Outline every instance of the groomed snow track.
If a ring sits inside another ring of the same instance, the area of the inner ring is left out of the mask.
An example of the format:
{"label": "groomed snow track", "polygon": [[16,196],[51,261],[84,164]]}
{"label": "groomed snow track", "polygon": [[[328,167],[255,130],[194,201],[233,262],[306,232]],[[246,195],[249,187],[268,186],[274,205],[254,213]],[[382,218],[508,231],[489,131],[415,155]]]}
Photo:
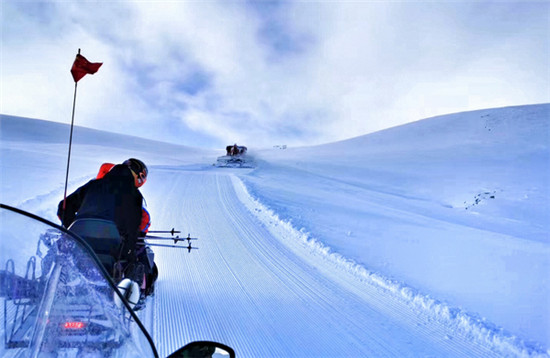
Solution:
{"label": "groomed snow track", "polygon": [[146,195],[153,218],[153,229],[175,227],[198,238],[193,244],[200,248],[189,253],[185,250],[155,248],[160,274],[155,295],[150,299],[146,311],[141,313],[162,357],[167,355],[186,343],[196,340],[215,340],[232,346],[240,357],[493,357],[531,355],[523,351],[497,351],[501,347],[481,342],[466,331],[461,332],[404,302],[386,289],[367,280],[362,280],[330,263],[326,258],[298,242],[290,229],[255,205],[238,180],[231,173],[214,170],[201,172],[176,168],[156,168],[150,176]]}

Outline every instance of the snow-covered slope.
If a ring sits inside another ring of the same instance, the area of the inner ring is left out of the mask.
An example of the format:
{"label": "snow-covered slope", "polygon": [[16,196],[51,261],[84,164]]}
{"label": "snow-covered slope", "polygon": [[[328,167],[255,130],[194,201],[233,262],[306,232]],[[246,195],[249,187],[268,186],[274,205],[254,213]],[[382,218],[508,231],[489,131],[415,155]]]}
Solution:
{"label": "snow-covered slope", "polygon": [[[0,120],[0,144],[1,182],[0,201],[22,209],[30,210],[53,221],[57,218],[49,206],[50,199],[59,201],[63,196],[70,131],[70,126],[48,121],[1,115]],[[208,162],[218,154],[213,151],[169,144],[75,126],[73,136],[69,181],[69,193],[82,183],[95,177],[101,163],[108,162],[119,163],[131,156],[140,158],[148,163],[177,164],[186,164]]]}
{"label": "snow-covered slope", "polygon": [[346,141],[317,147],[281,150],[277,149],[259,154],[265,161],[257,170],[243,178],[251,193],[295,227],[306,231],[311,238],[372,271],[395,280],[424,294],[504,327],[525,339],[534,339],[550,346],[550,236],[550,105],[536,105],[477,111],[432,118]]}
{"label": "snow-covered slope", "polygon": [[[478,111],[434,118],[337,143],[317,147],[261,150],[248,149],[258,164],[256,169],[218,169],[211,165],[224,150],[210,151],[75,128],[69,191],[93,177],[102,161],[119,162],[129,157],[140,157],[149,165],[151,175],[143,190],[153,219],[152,230],[176,227],[199,237],[197,252],[156,249],[160,272],[158,289],[143,317],[163,355],[193,339],[215,339],[235,347],[240,356],[460,356],[547,355],[550,344],[550,323],[549,160],[549,104]],[[30,210],[55,222],[55,209],[63,194],[69,126],[5,116],[0,120],[0,202]]]}

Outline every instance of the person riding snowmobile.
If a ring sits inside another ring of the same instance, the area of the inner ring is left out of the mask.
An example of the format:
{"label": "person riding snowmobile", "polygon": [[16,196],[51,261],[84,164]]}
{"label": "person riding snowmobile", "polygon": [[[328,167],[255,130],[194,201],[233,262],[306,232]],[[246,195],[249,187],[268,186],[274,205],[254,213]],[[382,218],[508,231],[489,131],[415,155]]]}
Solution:
{"label": "person riding snowmobile", "polygon": [[[150,214],[143,204],[142,211],[142,216],[140,225],[139,230],[140,232],[139,237],[145,237],[148,231],[151,224],[151,219]],[[99,171],[95,179],[101,179],[116,165],[112,163],[103,163],[100,167]]]}
{"label": "person riding snowmobile", "polygon": [[[142,211],[142,216],[140,226],[139,228],[138,243],[141,246],[137,248],[136,253],[138,261],[146,266],[145,273],[146,275],[145,284],[143,288],[145,294],[148,295],[152,294],[154,290],[154,284],[158,277],[158,268],[154,260],[154,254],[150,248],[151,247],[146,246],[143,239],[146,235],[151,224],[151,215],[143,204]],[[103,163],[100,167],[99,171],[95,179],[101,179],[116,165],[112,163]]]}
{"label": "person riding snowmobile", "polygon": [[96,218],[114,222],[123,240],[122,246],[119,252],[119,258],[127,264],[122,268],[126,277],[130,277],[139,284],[142,283],[144,271],[152,271],[152,266],[143,270],[144,261],[138,253],[142,246],[138,245],[140,233],[140,226],[143,216],[143,197],[139,189],[147,180],[148,169],[142,161],[131,157],[123,163],[114,166],[99,179],[94,179],[79,188],[73,193],[59,203],[58,210],[58,216],[61,220],[64,227],[68,228],[76,219]]}

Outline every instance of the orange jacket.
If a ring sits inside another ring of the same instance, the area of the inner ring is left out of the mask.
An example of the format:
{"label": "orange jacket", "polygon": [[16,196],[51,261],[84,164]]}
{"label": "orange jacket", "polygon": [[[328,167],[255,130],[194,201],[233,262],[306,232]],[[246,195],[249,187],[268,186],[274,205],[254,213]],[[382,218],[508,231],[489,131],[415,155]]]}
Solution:
{"label": "orange jacket", "polygon": [[116,164],[109,163],[105,163],[103,164],[102,164],[98,173],[96,179],[100,179],[104,177],[115,165]]}

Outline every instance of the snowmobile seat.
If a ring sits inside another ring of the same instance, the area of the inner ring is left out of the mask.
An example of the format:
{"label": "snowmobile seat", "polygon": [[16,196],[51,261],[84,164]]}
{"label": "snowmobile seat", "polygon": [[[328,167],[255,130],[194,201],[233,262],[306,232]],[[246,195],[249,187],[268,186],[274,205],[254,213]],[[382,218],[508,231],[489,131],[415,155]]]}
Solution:
{"label": "snowmobile seat", "polygon": [[114,222],[102,219],[90,218],[83,219],[77,219],[70,225],[69,230],[82,238],[92,249],[106,269],[110,273],[112,273],[118,252],[122,242],[121,237],[115,223]]}

